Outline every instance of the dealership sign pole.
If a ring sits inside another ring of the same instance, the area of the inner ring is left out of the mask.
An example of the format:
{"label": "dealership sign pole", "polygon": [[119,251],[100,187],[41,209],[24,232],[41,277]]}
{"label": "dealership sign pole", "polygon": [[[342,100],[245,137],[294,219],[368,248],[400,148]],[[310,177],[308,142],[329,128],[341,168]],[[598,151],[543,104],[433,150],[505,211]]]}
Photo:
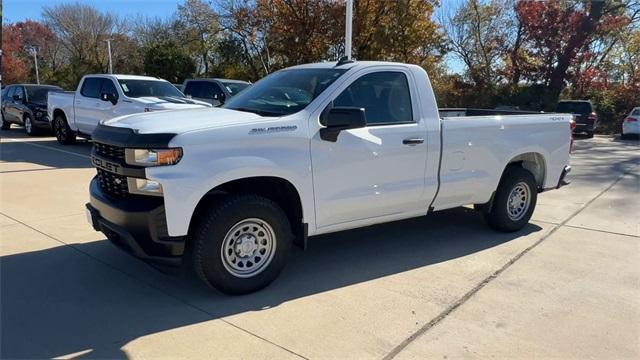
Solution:
{"label": "dealership sign pole", "polygon": [[352,54],[352,22],[353,4],[353,0],[346,0],[346,16],[345,39],[345,55],[349,61],[351,60]]}
{"label": "dealership sign pole", "polygon": [[111,74],[113,73],[112,68],[112,64],[111,45],[111,40],[113,39],[108,39],[104,41],[108,42],[107,43],[108,55],[108,66],[109,74]]}

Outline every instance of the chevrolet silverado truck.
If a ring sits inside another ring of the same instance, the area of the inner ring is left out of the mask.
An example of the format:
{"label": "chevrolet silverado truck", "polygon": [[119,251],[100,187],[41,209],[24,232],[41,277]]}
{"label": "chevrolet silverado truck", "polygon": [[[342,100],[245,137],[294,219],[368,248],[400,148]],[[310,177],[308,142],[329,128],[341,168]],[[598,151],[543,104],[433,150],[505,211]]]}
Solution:
{"label": "chevrolet silverado truck", "polygon": [[239,294],[255,291],[271,283],[282,269],[292,244],[304,247],[311,236],[425,215],[431,212],[473,204],[494,230],[516,232],[527,224],[535,208],[538,193],[563,186],[569,169],[571,133],[569,114],[538,114],[440,117],[428,75],[420,66],[397,63],[344,61],[295,66],[271,74],[217,108],[138,114],[105,121],[95,130],[92,161],[98,171],[90,185],[90,201],[87,205],[87,216],[95,230],[102,231],[111,242],[142,259],[174,264],[189,263],[205,283],[226,293]]}
{"label": "chevrolet silverado truck", "polygon": [[211,107],[208,103],[187,98],[172,84],[164,80],[156,78],[143,76],[100,74],[98,75],[85,75],[81,80],[75,92],[60,92],[50,95],[47,102],[48,117],[51,122],[51,127],[59,143],[66,145],[74,143],[78,135],[89,138],[100,121],[124,115],[145,112],[164,110],[172,110]]}

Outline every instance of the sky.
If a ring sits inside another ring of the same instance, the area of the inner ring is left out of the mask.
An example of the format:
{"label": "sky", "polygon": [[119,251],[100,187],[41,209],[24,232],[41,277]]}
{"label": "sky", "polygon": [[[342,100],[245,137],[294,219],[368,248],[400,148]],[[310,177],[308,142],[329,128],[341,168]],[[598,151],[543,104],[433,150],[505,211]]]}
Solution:
{"label": "sky", "polygon": [[[29,19],[40,20],[43,7],[48,6],[55,6],[56,4],[73,2],[86,3],[91,5],[102,11],[107,11],[123,17],[128,17],[135,18],[140,15],[147,17],[154,17],[165,18],[173,15],[177,9],[177,5],[184,0],[1,0],[3,3],[3,23],[12,23]],[[458,73],[463,70],[463,64],[458,61],[449,54],[445,59],[450,71]],[[442,0],[440,3],[447,7],[455,7],[459,4],[461,0]]]}
{"label": "sky", "polygon": [[102,11],[108,11],[121,16],[128,16],[135,17],[139,15],[150,17],[167,17],[172,15],[177,9],[177,4],[183,2],[178,0],[3,0],[3,23],[22,21],[27,19],[40,20],[42,9],[46,6],[54,6],[61,3],[77,2],[89,4]]}

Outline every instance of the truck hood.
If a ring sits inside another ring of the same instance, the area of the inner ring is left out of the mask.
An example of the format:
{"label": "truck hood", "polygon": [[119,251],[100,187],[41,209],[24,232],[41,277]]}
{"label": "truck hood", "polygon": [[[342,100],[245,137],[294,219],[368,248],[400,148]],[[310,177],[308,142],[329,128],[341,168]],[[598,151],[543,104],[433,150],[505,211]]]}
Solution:
{"label": "truck hood", "polygon": [[165,111],[142,113],[134,114],[107,120],[101,123],[107,126],[129,128],[139,133],[173,133],[177,134],[200,129],[247,124],[261,121],[265,119],[259,115],[252,113],[226,109],[222,108],[201,108],[175,111]]}
{"label": "truck hood", "polygon": [[211,107],[211,104],[203,101],[195,100],[187,98],[175,97],[140,97],[131,99],[131,100],[139,103],[156,110],[177,109],[184,109],[204,107]]}

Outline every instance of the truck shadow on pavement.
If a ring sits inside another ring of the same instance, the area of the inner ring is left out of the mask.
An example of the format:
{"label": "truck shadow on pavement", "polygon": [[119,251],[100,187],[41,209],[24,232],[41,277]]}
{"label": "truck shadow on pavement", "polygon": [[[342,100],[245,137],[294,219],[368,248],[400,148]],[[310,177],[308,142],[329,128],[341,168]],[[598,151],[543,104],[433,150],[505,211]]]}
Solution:
{"label": "truck shadow on pavement", "polygon": [[[23,138],[15,137],[4,141],[1,143],[0,161],[11,163],[26,163],[25,168],[10,169],[1,172],[9,172],[32,171],[34,165],[38,165],[58,169],[91,168],[92,166],[89,157],[91,150],[91,143],[85,140],[79,139],[77,143],[73,145],[60,145],[55,139]],[[42,168],[36,168],[36,170],[42,170]]]}
{"label": "truck shadow on pavement", "polygon": [[[48,358],[83,352],[85,358],[127,358],[124,346],[144,336],[248,312],[257,312],[300,298],[357,284],[459,258],[500,245],[542,229],[532,223],[520,232],[509,234],[494,232],[487,227],[478,213],[466,208],[458,208],[428,216],[311,238],[306,252],[296,249],[281,276],[267,288],[254,294],[237,297],[227,296],[207,288],[186,272],[162,273],[123,253],[105,240],[67,246],[58,246],[37,251],[8,255],[0,258],[1,290],[1,358]],[[224,339],[208,338],[202,349],[216,348],[215,341],[225,342],[229,337]],[[230,332],[238,330],[218,321],[217,326],[227,326]]]}

